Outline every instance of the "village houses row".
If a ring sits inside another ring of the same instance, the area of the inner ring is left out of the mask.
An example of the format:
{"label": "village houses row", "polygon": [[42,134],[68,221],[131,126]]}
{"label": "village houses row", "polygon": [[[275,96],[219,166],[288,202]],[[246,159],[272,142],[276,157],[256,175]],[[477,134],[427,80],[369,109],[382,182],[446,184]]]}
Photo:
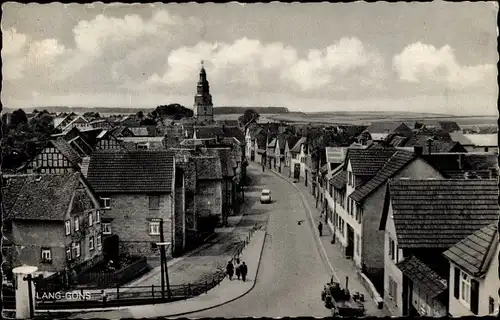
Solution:
{"label": "village houses row", "polygon": [[[397,123],[375,123],[367,127],[321,127],[316,129],[319,134],[314,135],[310,125],[293,132],[281,124],[252,125],[246,132],[246,152],[252,161],[288,177],[298,183],[304,183],[317,200],[317,206],[323,214],[324,221],[334,232],[334,241],[363,278],[373,296],[396,316],[439,316],[488,315],[498,310],[499,268],[498,223],[499,219],[498,194],[498,144],[490,143],[482,149],[474,145],[465,147],[453,138],[464,136],[455,122],[434,123],[417,129]],[[328,129],[339,139],[325,142]],[[341,140],[341,136],[348,131],[347,137],[356,139]]]}
{"label": "village houses row", "polygon": [[[177,256],[199,245],[210,230],[205,230],[204,219],[213,215],[220,225],[227,221],[227,216],[238,210],[242,198],[241,185],[245,163],[243,131],[237,126],[218,123],[199,125],[192,122],[170,124],[162,136],[135,135],[132,128],[121,124],[107,129],[78,126],[78,121],[69,120],[67,115],[62,122],[57,117],[55,122],[74,124],[60,134],[56,134],[32,159],[21,165],[16,173],[3,175],[4,213],[4,245],[2,249],[8,261],[3,267],[8,269],[23,264],[36,265],[45,276],[67,269],[79,270],[106,257],[111,258],[117,253],[147,257],[155,265],[160,255],[157,246],[162,230],[166,242],[171,242],[169,256]],[[160,229],[159,220],[163,220],[163,230]]]}

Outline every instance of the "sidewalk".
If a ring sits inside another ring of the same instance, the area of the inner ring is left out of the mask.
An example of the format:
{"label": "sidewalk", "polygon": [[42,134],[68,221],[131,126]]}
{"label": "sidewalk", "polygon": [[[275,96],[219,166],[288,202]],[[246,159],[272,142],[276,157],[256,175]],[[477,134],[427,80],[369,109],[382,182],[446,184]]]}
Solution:
{"label": "sidewalk", "polygon": [[[245,221],[245,215],[250,211],[253,204],[251,200],[252,192],[246,198],[242,206],[240,214],[228,217],[228,226],[223,228],[215,228],[215,234],[208,239],[208,242],[180,257],[169,260],[167,264],[170,285],[175,286],[179,285],[197,283],[205,281],[211,281],[213,275],[219,271],[224,270],[227,263],[234,255],[241,244],[247,237],[251,228]],[[151,292],[151,285],[157,286],[161,286],[161,266],[157,266],[150,271],[139,278],[127,284],[120,287],[120,292],[137,291]],[[85,293],[90,292],[93,299],[100,299],[101,295],[101,289],[82,289]],[[116,294],[116,288],[108,288],[103,290],[108,294],[108,299],[112,299]],[[249,171],[249,175],[254,181],[252,185],[259,180],[254,169]],[[80,293],[81,289],[69,291],[69,292]]]}
{"label": "sidewalk", "polygon": [[82,312],[71,318],[87,319],[96,318],[104,319],[131,318],[166,317],[180,316],[213,308],[223,305],[240,298],[252,290],[255,285],[266,233],[264,230],[257,230],[253,236],[249,244],[242,253],[242,259],[248,266],[248,276],[246,282],[239,281],[234,279],[231,281],[227,277],[217,286],[205,294],[186,300],[169,303],[116,308],[87,310],[65,310],[65,312]]}
{"label": "sidewalk", "polygon": [[361,282],[352,261],[345,258],[338,244],[331,244],[333,233],[330,226],[323,229],[323,235],[321,238],[317,229],[321,213],[316,207],[316,200],[305,185],[303,180],[293,184],[293,180],[287,177],[287,172],[281,174],[273,170],[269,170],[296,187],[300,194],[305,207],[309,214],[312,224],[313,229],[317,238],[320,249],[332,274],[337,281],[345,286],[346,277],[349,277],[348,287],[351,292],[359,292],[365,295],[365,306],[367,315],[380,317],[391,316],[385,309],[378,309],[375,302],[365,287]]}

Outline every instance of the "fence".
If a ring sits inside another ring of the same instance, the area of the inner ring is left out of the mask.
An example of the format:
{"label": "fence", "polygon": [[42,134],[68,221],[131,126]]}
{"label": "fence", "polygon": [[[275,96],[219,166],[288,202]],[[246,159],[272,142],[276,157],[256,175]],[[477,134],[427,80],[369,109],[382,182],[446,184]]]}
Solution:
{"label": "fence", "polygon": [[142,275],[150,269],[146,258],[140,258],[140,259],[129,265],[119,270],[114,271],[109,273],[95,272],[89,272],[81,274],[78,278],[78,282],[97,286],[100,288],[107,288],[122,285],[133,279],[135,277]]}
{"label": "fence", "polygon": [[161,286],[156,285],[146,286],[122,287],[118,286],[114,289],[106,289],[106,304],[103,303],[101,290],[95,289],[83,289],[65,294],[56,298],[48,299],[37,299],[36,307],[39,309],[61,310],[66,309],[78,309],[134,305],[170,302],[186,299],[206,293],[219,284],[225,276],[224,271],[219,271],[208,280],[179,285],[170,285],[170,296],[165,286],[165,299],[163,299]]}
{"label": "fence", "polygon": [[[82,309],[89,308],[110,307],[171,302],[191,298],[206,293],[213,288],[220,284],[226,275],[225,270],[216,270],[208,279],[186,284],[170,286],[170,297],[165,287],[165,299],[162,298],[162,289],[160,285],[144,286],[122,286],[118,285],[114,288],[102,289],[96,285],[83,289],[72,291],[68,291],[58,296],[53,296],[50,298],[46,298],[42,295],[37,296],[36,303],[37,309],[44,310]],[[247,235],[234,252],[233,257],[239,257],[246,246],[247,246],[256,230],[261,229],[256,223],[249,231]],[[15,309],[15,296],[4,291],[4,308],[9,309]],[[107,299],[106,305],[103,304],[101,290],[105,290]]]}

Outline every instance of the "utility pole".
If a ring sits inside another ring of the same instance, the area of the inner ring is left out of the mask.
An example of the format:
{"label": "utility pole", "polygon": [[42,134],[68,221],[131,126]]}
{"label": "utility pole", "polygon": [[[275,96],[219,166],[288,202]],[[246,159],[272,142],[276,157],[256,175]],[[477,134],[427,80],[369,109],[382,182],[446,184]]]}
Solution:
{"label": "utility pole", "polygon": [[170,242],[164,242],[164,229],[163,224],[164,222],[162,218],[157,219],[152,220],[154,221],[158,221],[160,225],[160,242],[156,245],[160,246],[161,268],[161,285],[162,289],[161,291],[162,297],[162,301],[165,301],[165,281],[167,288],[168,298],[171,298],[171,293],[168,272],[168,264],[167,266],[165,247],[171,244]]}

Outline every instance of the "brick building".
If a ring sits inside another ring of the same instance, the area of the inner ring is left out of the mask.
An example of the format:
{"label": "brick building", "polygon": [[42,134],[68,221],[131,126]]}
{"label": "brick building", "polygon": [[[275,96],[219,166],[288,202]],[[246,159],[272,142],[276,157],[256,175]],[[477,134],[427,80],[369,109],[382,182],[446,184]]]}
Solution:
{"label": "brick building", "polygon": [[161,151],[140,150],[130,151],[103,150],[94,152],[89,162],[87,178],[99,197],[103,211],[103,233],[108,236],[115,235],[119,238],[119,247],[120,253],[143,256],[153,259],[159,258],[159,251],[156,245],[160,240],[160,224],[157,219],[163,219],[163,228],[164,240],[172,243],[171,250],[175,246],[174,203],[174,184],[175,180],[174,153],[165,150]]}

